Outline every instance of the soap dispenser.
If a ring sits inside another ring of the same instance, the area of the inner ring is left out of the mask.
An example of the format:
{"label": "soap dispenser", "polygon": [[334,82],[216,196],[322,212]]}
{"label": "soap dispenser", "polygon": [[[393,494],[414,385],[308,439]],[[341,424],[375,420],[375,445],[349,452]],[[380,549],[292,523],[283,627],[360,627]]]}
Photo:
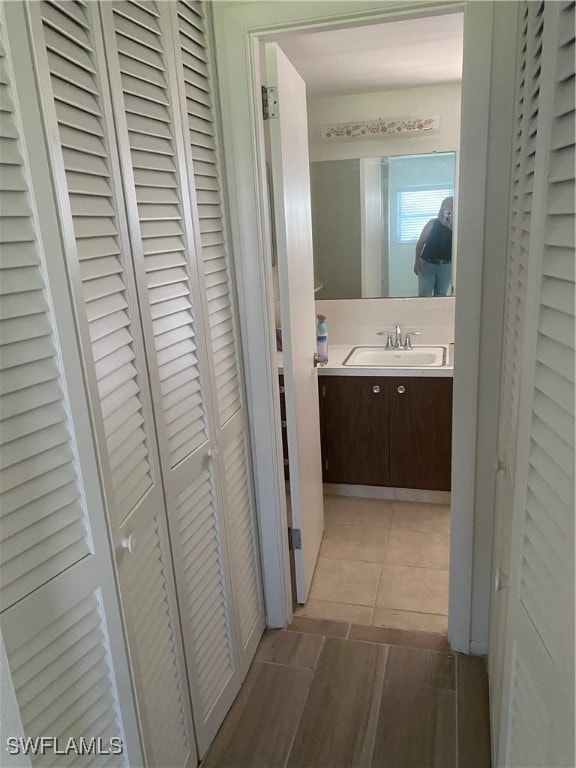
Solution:
{"label": "soap dispenser", "polygon": [[317,351],[318,361],[328,361],[328,334],[326,320],[326,316],[322,314],[317,314]]}

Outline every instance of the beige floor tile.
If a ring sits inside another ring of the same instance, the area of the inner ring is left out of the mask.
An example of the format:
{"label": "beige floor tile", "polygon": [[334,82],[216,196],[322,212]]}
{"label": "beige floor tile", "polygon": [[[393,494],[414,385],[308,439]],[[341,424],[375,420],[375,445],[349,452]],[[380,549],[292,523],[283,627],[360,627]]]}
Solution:
{"label": "beige floor tile", "polygon": [[204,768],[254,768],[258,766],[269,768],[281,768],[285,765],[308,694],[314,671],[260,662],[254,662],[239,693],[202,764]]}
{"label": "beige floor tile", "polygon": [[388,527],[327,523],[325,527],[323,539],[320,551],[320,556],[339,559],[354,560],[382,563],[389,532]]}
{"label": "beige floor tile", "polygon": [[399,683],[409,686],[430,687],[443,688],[449,690],[455,690],[455,669],[456,661],[453,653],[439,653],[435,651],[396,646],[389,649],[385,678],[386,682]]}
{"label": "beige floor tile", "polygon": [[449,534],[450,530],[450,509],[449,505],[441,505],[417,503],[395,501],[393,509],[392,527],[421,531]]}
{"label": "beige floor tile", "polygon": [[333,508],[335,496],[329,495],[324,495],[323,500],[324,509],[324,513],[325,517],[330,514],[330,510]]}
{"label": "beige floor tile", "polygon": [[307,634],[282,630],[267,630],[262,637],[255,656],[256,661],[272,663],[307,669],[315,669],[322,643],[322,637],[318,635]]}
{"label": "beige floor tile", "polygon": [[330,637],[341,638],[346,638],[349,630],[349,622],[301,616],[294,615],[291,623],[286,629],[286,631]]}
{"label": "beige floor tile", "polygon": [[389,608],[412,612],[443,614],[448,614],[448,571],[436,569],[397,565],[390,565],[385,563],[382,567],[382,572],[376,602],[376,606],[380,608]]}
{"label": "beige floor tile", "polygon": [[290,768],[346,768],[371,765],[388,647],[383,645],[328,638],[324,644],[305,706],[286,765]]}
{"label": "beige floor tile", "polygon": [[443,615],[426,613],[419,613],[383,608],[376,608],[373,615],[372,624],[376,626],[408,630],[446,634],[447,630],[447,616]]}
{"label": "beige floor tile", "polygon": [[450,649],[446,637],[440,634],[376,626],[370,626],[351,624],[348,631],[347,639],[378,643],[390,646],[399,646],[448,653]]}
{"label": "beige floor tile", "polygon": [[388,564],[408,565],[432,568],[447,569],[449,565],[449,538],[448,534],[422,532],[395,528],[391,528],[387,547],[383,561]]}
{"label": "beige floor tile", "polygon": [[331,601],[339,603],[349,603],[356,605],[373,606],[380,577],[381,565],[377,563],[354,561],[331,558],[319,557],[317,563],[309,596],[311,600]]}
{"label": "beige floor tile", "polygon": [[457,698],[458,718],[459,764],[462,768],[487,768],[491,766],[490,743],[488,679],[485,658],[468,656],[463,654],[457,654],[457,678],[458,694]]}
{"label": "beige floor tile", "polygon": [[439,688],[414,686],[385,682],[379,713],[378,727],[371,765],[381,768],[421,768],[425,765],[429,768],[456,768],[455,691]]}
{"label": "beige floor tile", "polygon": [[392,501],[339,496],[332,497],[325,518],[327,523],[354,523],[362,525],[389,527],[392,516],[393,505]]}
{"label": "beige floor tile", "polygon": [[316,600],[309,600],[306,604],[297,608],[295,612],[295,616],[303,616],[342,621],[364,625],[368,625],[371,623],[373,608],[369,606],[365,606]]}

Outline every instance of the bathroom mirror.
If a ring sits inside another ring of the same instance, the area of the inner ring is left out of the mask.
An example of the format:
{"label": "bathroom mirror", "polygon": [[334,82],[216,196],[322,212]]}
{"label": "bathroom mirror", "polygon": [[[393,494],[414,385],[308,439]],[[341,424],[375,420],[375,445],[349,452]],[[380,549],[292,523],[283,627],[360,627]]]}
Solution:
{"label": "bathroom mirror", "polygon": [[[418,296],[418,280],[413,270],[416,243],[425,224],[437,215],[443,198],[454,194],[455,166],[455,151],[428,154],[318,161],[310,164],[315,286],[317,299],[344,299]],[[456,254],[453,247],[453,293]]]}

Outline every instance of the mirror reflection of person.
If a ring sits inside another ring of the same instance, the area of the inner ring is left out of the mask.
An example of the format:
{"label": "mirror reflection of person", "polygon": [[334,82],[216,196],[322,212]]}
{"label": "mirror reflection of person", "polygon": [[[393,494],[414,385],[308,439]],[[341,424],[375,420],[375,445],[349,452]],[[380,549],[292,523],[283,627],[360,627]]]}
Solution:
{"label": "mirror reflection of person", "polygon": [[447,296],[451,294],[452,280],[452,237],[453,215],[453,197],[449,196],[443,200],[437,218],[430,220],[424,227],[417,243],[415,254],[414,272],[418,277],[418,293],[419,297]]}

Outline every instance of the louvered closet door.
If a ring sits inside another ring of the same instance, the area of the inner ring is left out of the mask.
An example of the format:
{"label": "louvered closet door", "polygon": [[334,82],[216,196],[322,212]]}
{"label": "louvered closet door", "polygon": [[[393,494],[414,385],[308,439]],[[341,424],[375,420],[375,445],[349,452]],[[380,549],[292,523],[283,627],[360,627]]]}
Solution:
{"label": "louvered closet door", "polygon": [[[24,732],[27,737],[56,736],[64,748],[69,738],[101,738],[105,748],[113,737],[124,741],[124,754],[84,757],[83,764],[107,766],[140,765],[142,759],[123,643],[110,644],[110,638],[121,638],[122,630],[100,492],[73,326],[59,233],[53,229],[54,211],[38,116],[33,87],[20,97],[30,100],[24,117],[15,98],[14,70],[31,72],[22,7],[0,8],[0,481],[1,503],[0,548],[0,594],[1,626]],[[32,758],[33,765],[70,765],[79,759],[73,752],[65,758],[47,750],[45,757]],[[66,385],[64,370],[69,380],[81,386]],[[27,82],[21,76],[19,87]]]}
{"label": "louvered closet door", "polygon": [[251,462],[246,408],[243,399],[238,341],[238,324],[234,301],[234,283],[227,241],[220,166],[218,154],[219,133],[216,120],[214,80],[211,70],[213,58],[205,4],[198,2],[177,2],[169,5],[178,42],[175,50],[187,149],[187,163],[191,180],[190,187],[203,311],[208,332],[210,375],[216,418],[216,440],[220,450],[226,527],[242,670],[245,676],[265,624],[259,567],[257,530],[251,476]]}
{"label": "louvered closet door", "polygon": [[208,370],[208,356],[199,295],[196,257],[189,196],[183,192],[188,187],[173,57],[167,53],[171,25],[167,3],[119,1],[101,6],[114,102],[130,228],[157,425],[164,482],[168,506],[178,594],[199,751],[203,755],[217,731],[241,685],[227,551],[218,456]]}
{"label": "louvered closet door", "polygon": [[502,680],[505,643],[508,594],[507,586],[510,573],[512,511],[516,464],[517,430],[524,335],[529,249],[529,238],[534,187],[534,160],[538,127],[539,103],[539,74],[541,67],[541,52],[544,2],[523,4],[520,11],[516,79],[513,157],[509,230],[507,257],[504,336],[498,444],[498,458],[494,568],[497,591],[492,602],[491,619],[491,646],[489,660],[492,683],[491,720],[493,743],[497,743],[501,719],[499,686]]}
{"label": "louvered closet door", "polygon": [[573,3],[544,3],[538,85],[541,109],[537,137],[528,267],[529,303],[525,323],[525,359],[522,374],[512,540],[512,557],[505,671],[504,715],[500,762],[514,766],[573,766],[575,762],[574,743],[574,546],[575,322],[575,203],[574,199],[575,165],[575,12]]}
{"label": "louvered closet door", "polygon": [[105,492],[114,544],[147,765],[181,766],[195,760],[190,704],[182,649],[167,532],[166,514],[132,265],[130,244],[126,225],[98,4],[77,2],[46,2],[30,4],[46,122],[52,136],[51,151],[63,230],[66,235],[66,255],[72,280]]}
{"label": "louvered closet door", "polygon": [[489,659],[491,683],[491,723],[493,743],[497,743],[501,719],[500,702],[504,655],[505,629],[510,569],[512,523],[512,510],[515,476],[518,415],[524,334],[528,264],[528,251],[534,183],[534,159],[538,129],[539,79],[543,25],[544,2],[524,4],[520,10],[516,78],[513,157],[506,277],[506,297],[498,446],[498,470],[496,478],[496,522],[494,557],[494,572],[497,588],[492,602],[491,617],[491,645]]}

